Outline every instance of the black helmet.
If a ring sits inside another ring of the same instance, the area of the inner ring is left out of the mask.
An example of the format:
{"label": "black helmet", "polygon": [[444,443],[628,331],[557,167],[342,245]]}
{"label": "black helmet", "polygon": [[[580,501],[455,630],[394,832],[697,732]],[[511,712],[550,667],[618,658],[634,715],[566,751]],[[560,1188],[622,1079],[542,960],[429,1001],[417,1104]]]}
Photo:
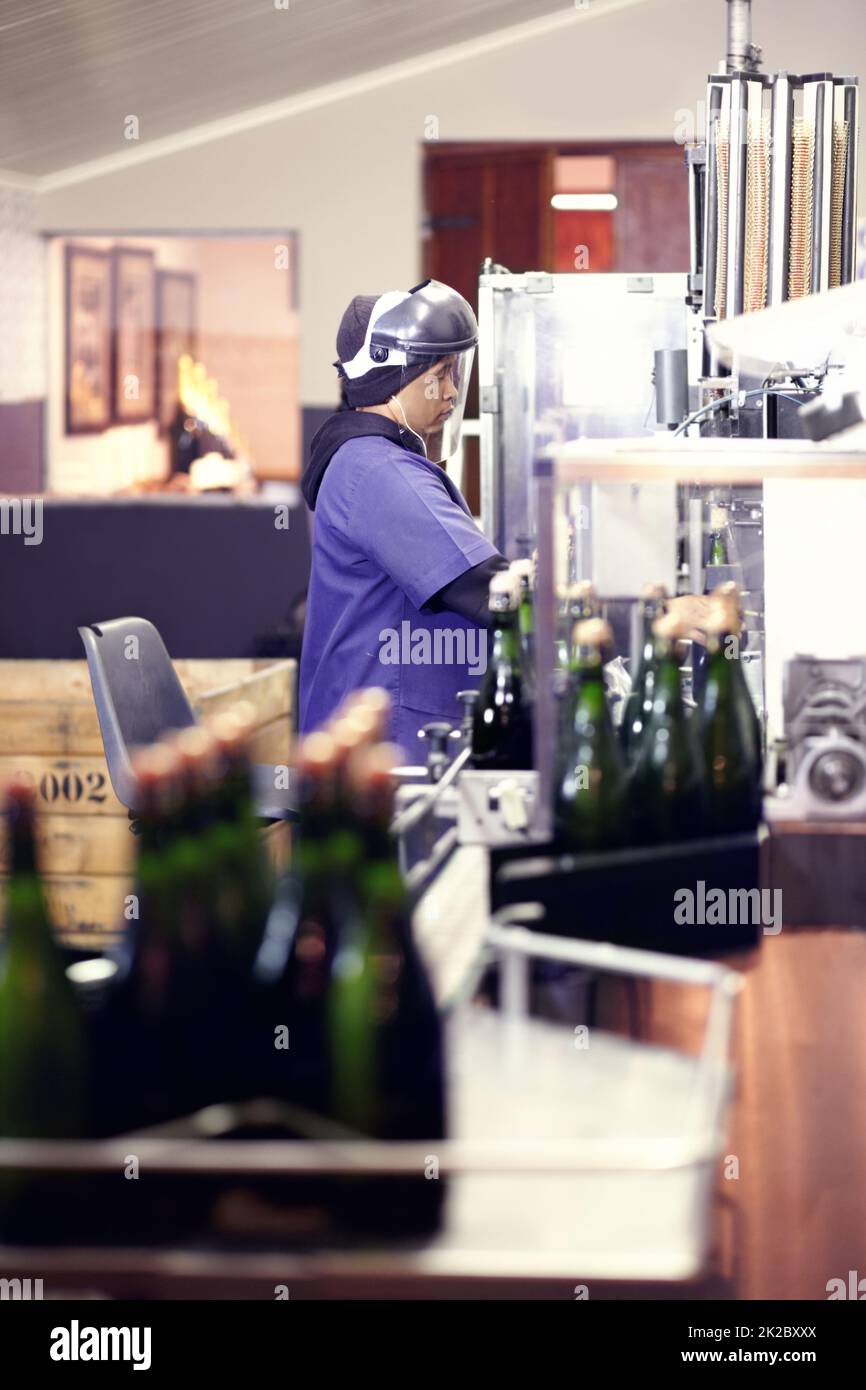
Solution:
{"label": "black helmet", "polygon": [[478,340],[478,324],[470,304],[454,290],[438,281],[428,280],[408,291],[391,291],[377,297],[359,295],[352,302],[343,317],[337,339],[338,363],[345,403],[354,408],[382,404],[399,394],[404,387],[445,359],[449,359],[449,415],[441,421],[435,440],[427,436],[438,458],[448,458],[456,451],[473,357]]}

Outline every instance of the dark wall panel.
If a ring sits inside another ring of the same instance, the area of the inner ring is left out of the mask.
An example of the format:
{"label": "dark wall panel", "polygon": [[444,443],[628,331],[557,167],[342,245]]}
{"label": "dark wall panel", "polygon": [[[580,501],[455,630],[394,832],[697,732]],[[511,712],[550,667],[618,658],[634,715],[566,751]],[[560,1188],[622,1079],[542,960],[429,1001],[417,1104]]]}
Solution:
{"label": "dark wall panel", "polygon": [[226,496],[194,499],[166,497],[72,501],[48,498],[43,504],[41,543],[29,545],[17,534],[0,537],[0,658],[80,658],[83,654],[77,627],[124,616],[139,616],[154,622],[173,657],[219,657],[296,654],[300,643],[298,602],[309,581],[310,539],[307,511],[301,503],[290,512],[288,529],[276,527],[274,505],[259,498],[242,501]]}

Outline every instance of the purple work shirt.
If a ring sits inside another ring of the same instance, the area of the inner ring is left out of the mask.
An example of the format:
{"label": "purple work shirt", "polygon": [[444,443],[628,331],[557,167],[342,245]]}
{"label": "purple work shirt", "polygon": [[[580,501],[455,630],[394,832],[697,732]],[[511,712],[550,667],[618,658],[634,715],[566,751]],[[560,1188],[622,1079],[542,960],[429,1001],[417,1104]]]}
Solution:
{"label": "purple work shirt", "polygon": [[430,720],[445,719],[459,725],[458,690],[479,685],[487,661],[486,630],[449,611],[425,612],[423,607],[443,587],[497,552],[473,519],[462,496],[443,469],[383,437],[353,437],[339,447],[328,465],[316,498],[311,573],[300,672],[300,731],[305,734],[325,721],[352,690],[376,685],[388,689],[392,699],[392,721],[387,735],[401,746],[408,761],[419,761],[418,730]]}

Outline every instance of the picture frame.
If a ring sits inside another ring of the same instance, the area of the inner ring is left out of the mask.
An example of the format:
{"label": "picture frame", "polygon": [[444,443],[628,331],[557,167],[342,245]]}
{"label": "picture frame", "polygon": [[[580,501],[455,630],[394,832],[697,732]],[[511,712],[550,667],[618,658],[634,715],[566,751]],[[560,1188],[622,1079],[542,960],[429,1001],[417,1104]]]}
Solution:
{"label": "picture frame", "polygon": [[155,258],[151,251],[128,247],[114,247],[113,254],[112,337],[112,419],[115,424],[142,423],[154,418],[156,409],[155,357]]}
{"label": "picture frame", "polygon": [[177,407],[177,364],[179,357],[186,353],[195,358],[197,335],[197,278],[193,273],[159,270],[156,274],[156,358],[155,371],[156,393],[156,415],[160,434],[165,435],[172,425]]}
{"label": "picture frame", "polygon": [[112,421],[113,374],[111,336],[112,312],[112,265],[110,253],[70,242],[65,248],[65,335],[64,402],[65,433],[69,435],[99,433],[108,428]]}

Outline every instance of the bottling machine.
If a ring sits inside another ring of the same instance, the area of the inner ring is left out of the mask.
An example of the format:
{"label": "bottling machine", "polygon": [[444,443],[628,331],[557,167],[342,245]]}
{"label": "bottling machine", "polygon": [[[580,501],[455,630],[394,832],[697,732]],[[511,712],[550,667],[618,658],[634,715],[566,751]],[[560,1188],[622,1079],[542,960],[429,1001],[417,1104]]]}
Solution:
{"label": "bottling machine", "polygon": [[[702,407],[719,398],[728,372],[714,357],[706,331],[714,322],[850,283],[855,277],[859,95],[857,78],[822,72],[800,76],[785,72],[769,75],[760,72],[760,51],[751,43],[751,0],[728,0],[728,49],[726,70],[708,78],[705,140],[686,151],[689,174],[691,263],[689,276],[690,364]],[[819,388],[828,364],[782,362],[762,381],[751,384],[755,393],[782,384],[795,400],[768,391],[761,398],[764,410],[740,413],[736,390],[721,393],[734,397],[723,407],[732,417],[733,433],[793,438],[804,433],[797,420],[797,398]]]}
{"label": "bottling machine", "polygon": [[[848,668],[848,685],[862,677],[866,632],[858,632],[844,597],[866,583],[860,538],[866,526],[865,445],[829,437],[866,415],[866,297],[855,277],[858,92],[856,79],[829,75],[762,74],[750,33],[750,3],[729,0],[727,61],[709,79],[704,139],[685,150],[691,225],[691,267],[682,274],[511,273],[487,260],[479,281],[479,380],[482,528],[510,560],[538,550],[535,654],[540,669],[552,670],[557,586],[589,578],[620,615],[648,581],[663,581],[670,593],[706,593],[732,578],[743,596],[744,670],[770,746],[788,737],[778,796],[769,798],[777,879],[791,885],[807,921],[827,920],[841,909],[816,890],[807,902],[798,875],[806,821],[825,819],[835,836],[816,836],[810,880],[831,887],[839,876],[823,873],[828,847],[844,857],[863,841],[842,819],[866,815],[854,744],[864,747],[861,712],[840,722],[835,704],[821,728],[813,717],[831,675]],[[535,694],[535,772],[496,774],[469,770],[469,745],[445,724],[435,727],[435,786],[423,792],[424,769],[408,769],[398,826],[405,864],[419,890],[434,877],[457,843],[463,852],[537,846],[549,837],[556,714],[553,690],[542,679]],[[807,670],[809,720],[800,719],[789,694],[800,687]],[[685,698],[693,697],[701,648],[694,648],[686,669]],[[785,675],[804,643],[818,654]],[[862,378],[862,400],[850,388]]]}
{"label": "bottling machine", "polygon": [[[803,440],[815,435],[815,408],[842,368],[831,352],[818,360],[785,352],[763,365],[718,352],[715,331],[734,319],[851,283],[855,276],[859,97],[857,78],[827,74],[763,73],[751,33],[751,0],[727,0],[727,57],[708,81],[703,138],[684,150],[689,194],[691,265],[686,274],[511,274],[486,261],[479,282],[479,355],[482,528],[510,559],[525,552],[538,533],[533,461],[584,441],[653,438],[658,445],[686,436],[749,441]],[[589,577],[605,597],[635,597],[647,580],[663,581],[670,592],[704,593],[731,577],[743,593],[748,677],[759,711],[765,713],[764,490],[760,481],[711,487],[699,482],[642,487],[638,475],[628,497],[601,479],[568,488],[554,516],[558,584]]]}

